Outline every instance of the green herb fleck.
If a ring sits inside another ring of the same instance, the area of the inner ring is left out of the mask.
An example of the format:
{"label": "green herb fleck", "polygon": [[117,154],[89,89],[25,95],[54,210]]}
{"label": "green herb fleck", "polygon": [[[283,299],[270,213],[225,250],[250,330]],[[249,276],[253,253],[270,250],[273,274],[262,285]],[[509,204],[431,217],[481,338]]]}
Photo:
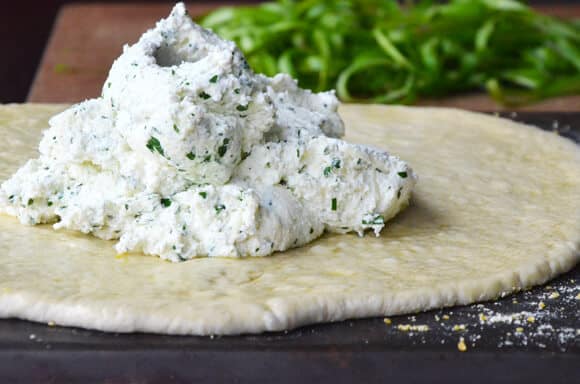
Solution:
{"label": "green herb fleck", "polygon": [[324,176],[328,177],[332,172],[333,167],[334,168],[339,169],[341,165],[341,161],[338,159],[333,159],[330,166],[325,167],[323,171]]}
{"label": "green herb fleck", "polygon": [[241,112],[249,110],[248,109],[248,105],[244,106],[242,105],[237,105],[236,110]]}
{"label": "green herb fleck", "polygon": [[196,156],[193,152],[194,151],[187,153],[186,156],[189,160],[195,160]]}
{"label": "green herb fleck", "polygon": [[399,199],[401,197],[402,187],[400,187],[397,192],[397,199]]}
{"label": "green herb fleck", "polygon": [[229,142],[229,140],[228,138],[224,138],[223,141],[223,146],[222,144],[219,148],[218,146],[218,155],[221,157],[223,157],[227,151]]}
{"label": "green herb fleck", "polygon": [[30,198],[27,203],[28,206],[32,205],[34,202],[35,201],[31,198]]}
{"label": "green herb fleck", "polygon": [[315,231],[314,230],[311,226],[309,233],[311,234]]}
{"label": "green herb fleck", "polygon": [[406,171],[404,171],[396,173],[402,178],[407,178],[408,175]]}
{"label": "green herb fleck", "polygon": [[49,200],[48,202],[47,200],[47,206],[49,206],[49,207],[53,205],[53,202]]}
{"label": "green herb fleck", "polygon": [[267,167],[265,168],[271,168],[271,163],[269,162],[267,162],[265,166]]}
{"label": "green herb fleck", "polygon": [[214,76],[210,78],[209,82],[212,83],[216,83],[218,79],[218,75],[214,75]]}
{"label": "green herb fleck", "polygon": [[240,89],[238,88],[236,89],[234,89],[234,93],[236,94],[240,94]]}
{"label": "green herb fleck", "polygon": [[241,157],[241,159],[242,161],[246,159],[251,153],[252,152],[242,152]]}
{"label": "green herb fleck", "polygon": [[216,214],[218,214],[222,211],[226,209],[225,205],[221,204],[216,204],[214,208],[215,208]]}
{"label": "green herb fleck", "polygon": [[210,161],[211,159],[211,155],[206,155],[203,160],[204,163],[206,163]]}
{"label": "green herb fleck", "polygon": [[331,209],[332,211],[336,211],[337,209],[337,200],[336,198],[332,198],[331,203]]}
{"label": "green herb fleck", "polygon": [[161,198],[160,201],[161,205],[165,206],[163,207],[167,207],[171,206],[172,202],[169,198]]}
{"label": "green herb fleck", "polygon": [[173,128],[175,132],[179,133],[180,131],[176,124],[173,124]]}
{"label": "green herb fleck", "polygon": [[212,97],[208,94],[205,92],[203,91],[199,93],[199,97],[203,98],[202,99],[206,100]]}
{"label": "green herb fleck", "polygon": [[362,224],[367,225],[381,225],[385,223],[384,217],[381,215],[376,215],[368,219],[364,219],[362,220]]}
{"label": "green herb fleck", "polygon": [[199,192],[199,194],[202,198],[206,199],[207,197],[207,192],[203,191]]}
{"label": "green herb fleck", "polygon": [[146,145],[147,148],[152,152],[153,152],[157,151],[160,155],[164,156],[164,151],[158,139],[152,136],[151,136],[149,140]]}

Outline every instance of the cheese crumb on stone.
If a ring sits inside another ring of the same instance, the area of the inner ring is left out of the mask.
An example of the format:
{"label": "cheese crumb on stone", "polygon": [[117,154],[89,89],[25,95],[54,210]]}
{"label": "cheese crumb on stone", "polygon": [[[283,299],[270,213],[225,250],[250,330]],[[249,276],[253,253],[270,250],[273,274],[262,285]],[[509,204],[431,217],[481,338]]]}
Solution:
{"label": "cheese crumb on stone", "polygon": [[0,187],[0,211],[16,216],[25,224],[53,223],[55,229],[73,229],[105,239],[117,239],[117,253],[142,252],[173,261],[181,261],[201,256],[264,256],[308,243],[326,231],[339,233],[372,231],[378,236],[387,221],[407,205],[417,177],[405,162],[379,149],[340,141],[345,129],[337,111],[339,103],[333,92],[314,93],[299,88],[296,81],[281,73],[271,78],[253,73],[242,54],[233,42],[225,41],[194,23],[188,15],[183,4],[178,3],[167,18],[145,33],[136,44],[124,47],[122,55],[113,63],[100,97],[77,104],[51,119],[39,146],[40,157],[29,161]]}
{"label": "cheese crumb on stone", "polygon": [[407,324],[400,324],[396,326],[398,330],[404,332],[414,331],[419,332],[426,332],[430,329],[428,325],[423,324],[419,325]]}
{"label": "cheese crumb on stone", "polygon": [[461,352],[463,352],[467,351],[467,346],[463,337],[460,337],[459,341],[457,345],[457,349]]}

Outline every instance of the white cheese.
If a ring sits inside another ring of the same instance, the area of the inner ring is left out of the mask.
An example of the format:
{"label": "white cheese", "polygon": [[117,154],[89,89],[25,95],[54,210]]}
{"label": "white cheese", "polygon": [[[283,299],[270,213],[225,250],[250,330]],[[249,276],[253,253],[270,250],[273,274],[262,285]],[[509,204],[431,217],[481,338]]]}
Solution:
{"label": "white cheese", "polygon": [[344,233],[356,230],[361,236],[366,228],[372,228],[377,235],[384,226],[385,221],[393,217],[409,200],[414,180],[412,172],[404,162],[379,150],[366,146],[356,145],[337,139],[320,136],[304,142],[293,140],[256,146],[249,157],[242,162],[236,171],[236,177],[253,185],[282,185],[288,188],[291,192],[308,211],[315,212],[327,231]]}
{"label": "white cheese", "polygon": [[182,4],[177,4],[170,15],[144,34],[136,44],[124,47],[124,53],[114,62],[100,98],[85,101],[52,118],[39,146],[40,157],[27,163],[0,187],[0,210],[17,217],[25,224],[54,223],[54,227],[77,230],[106,239],[118,239],[116,251],[152,254],[174,262],[201,256],[262,256],[308,243],[326,231],[345,233],[353,230],[362,236],[370,228],[378,235],[386,221],[407,205],[415,179],[413,172],[404,162],[378,149],[350,144],[339,139],[344,133],[343,124],[337,112],[338,102],[333,92],[315,93],[299,88],[294,80],[282,73],[272,78],[253,73],[234,43],[225,41],[191,21]]}

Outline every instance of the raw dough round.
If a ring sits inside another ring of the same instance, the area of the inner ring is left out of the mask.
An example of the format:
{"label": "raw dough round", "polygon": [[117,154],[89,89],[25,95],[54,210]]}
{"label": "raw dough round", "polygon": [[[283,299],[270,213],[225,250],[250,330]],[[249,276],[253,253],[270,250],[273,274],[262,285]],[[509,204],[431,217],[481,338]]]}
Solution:
{"label": "raw dough round", "polygon": [[[145,255],[115,256],[112,243],[76,233],[56,232],[49,226],[25,227],[9,216],[0,216],[0,316],[120,332],[138,331],[175,334],[238,334],[288,329],[305,324],[371,316],[393,315],[485,300],[543,282],[572,268],[580,259],[580,150],[573,142],[541,130],[494,117],[457,110],[376,106],[344,105],[341,110],[347,126],[347,140],[379,146],[407,160],[420,176],[410,207],[388,224],[381,236],[329,235],[304,247],[268,257],[241,259],[203,258],[176,264]],[[33,157],[47,118],[65,106],[17,105],[0,107],[0,180],[6,179],[27,159]]]}

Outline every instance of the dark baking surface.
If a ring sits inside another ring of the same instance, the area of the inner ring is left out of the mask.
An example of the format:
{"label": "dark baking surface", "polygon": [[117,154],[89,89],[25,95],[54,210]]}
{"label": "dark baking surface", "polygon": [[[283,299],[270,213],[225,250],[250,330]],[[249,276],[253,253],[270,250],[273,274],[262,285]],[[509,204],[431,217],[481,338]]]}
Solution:
{"label": "dark baking surface", "polygon": [[[50,326],[18,320],[0,320],[0,382],[223,382],[266,382],[285,383],[308,382],[371,382],[393,380],[420,382],[542,382],[579,383],[580,376],[580,265],[573,270],[543,286],[504,297],[496,301],[432,311],[413,315],[391,317],[388,325],[383,318],[355,320],[304,327],[288,332],[229,337],[191,337],[144,334],[111,334],[80,329]],[[503,115],[519,121],[534,124],[559,133],[580,143],[580,113],[508,113]],[[457,346],[462,337],[468,350],[460,352]]]}

